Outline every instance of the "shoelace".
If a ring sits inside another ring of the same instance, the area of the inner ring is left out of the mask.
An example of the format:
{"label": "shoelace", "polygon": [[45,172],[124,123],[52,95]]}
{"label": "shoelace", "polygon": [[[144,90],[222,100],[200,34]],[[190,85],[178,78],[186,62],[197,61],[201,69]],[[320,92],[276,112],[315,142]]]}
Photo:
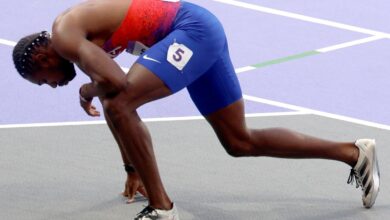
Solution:
{"label": "shoelace", "polygon": [[362,178],[358,175],[354,169],[351,169],[351,170],[347,183],[353,185],[354,179],[356,183],[356,188],[362,187],[363,191],[364,189],[362,182]]}
{"label": "shoelace", "polygon": [[150,206],[146,206],[136,217],[135,219],[142,219],[144,217],[150,217],[153,212],[155,212],[155,209]]}

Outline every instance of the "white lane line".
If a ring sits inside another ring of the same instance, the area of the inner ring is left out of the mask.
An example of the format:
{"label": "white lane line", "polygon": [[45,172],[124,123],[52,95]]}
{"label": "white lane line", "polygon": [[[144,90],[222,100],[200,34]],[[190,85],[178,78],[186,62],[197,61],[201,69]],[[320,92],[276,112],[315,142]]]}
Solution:
{"label": "white lane line", "polygon": [[309,112],[303,111],[295,111],[291,112],[279,112],[261,113],[253,113],[245,114],[245,117],[248,118],[265,117],[270,117],[287,116],[304,115],[310,114]]}
{"label": "white lane line", "polygon": [[16,44],[16,42],[11,41],[3,39],[0,38],[0,44],[2,44],[8,46],[14,47]]}
{"label": "white lane line", "polygon": [[[44,123],[40,123],[22,124],[18,124],[0,125],[0,129],[21,128],[28,128],[51,127],[74,126],[97,125],[105,125],[107,121],[100,120],[98,121],[90,121],[70,122],[66,122]],[[153,118],[143,118],[142,121],[147,122],[166,122],[183,121],[200,120],[204,120],[204,116],[187,116],[185,117],[175,117]],[[295,112],[283,112],[261,113],[253,113],[245,114],[245,117],[249,118],[260,117],[273,117],[286,116],[305,115],[310,113],[303,111]]]}
{"label": "white lane line", "polygon": [[316,115],[339,120],[348,122],[361,125],[372,127],[385,130],[390,130],[390,126],[388,125],[376,123],[345,116],[319,111],[294,105],[289,104],[275,101],[247,95],[243,95],[244,99],[246,100],[255,102],[274,106],[288,109],[300,112],[303,112]]}
{"label": "white lane line", "polygon": [[344,43],[327,47],[315,50],[322,53],[324,53],[329,52],[337,50],[346,48],[363,44],[379,40],[384,39],[384,37],[382,36],[372,36],[370,37],[361,39]]}
{"label": "white lane line", "polygon": [[275,9],[261,6],[253,4],[243,2],[235,0],[214,0],[214,1],[235,6],[262,12],[265,13],[282,16],[308,22],[315,23],[328,26],[345,30],[372,35],[381,36],[385,38],[390,38],[390,34],[373,30],[345,24],[317,18],[289,12]]}
{"label": "white lane line", "polygon": [[122,71],[125,71],[123,72],[128,73],[130,69],[125,67],[121,67]]}
{"label": "white lane line", "polygon": [[235,70],[236,74],[237,74],[241,73],[246,72],[257,69],[256,67],[250,66],[245,66],[247,67],[236,68]]}

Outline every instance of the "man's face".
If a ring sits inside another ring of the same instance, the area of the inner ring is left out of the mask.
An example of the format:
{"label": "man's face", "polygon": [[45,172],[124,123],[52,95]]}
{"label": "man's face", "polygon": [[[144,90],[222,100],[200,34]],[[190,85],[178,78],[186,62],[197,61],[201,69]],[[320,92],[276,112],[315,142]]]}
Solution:
{"label": "man's face", "polygon": [[66,60],[61,58],[58,58],[57,62],[53,62],[56,64],[48,67],[43,68],[39,68],[39,70],[34,71],[30,76],[26,77],[28,81],[29,81],[35,84],[40,85],[47,84],[53,88],[55,88],[58,86],[63,86],[67,85],[70,81],[74,79],[76,75],[75,69],[73,64]]}

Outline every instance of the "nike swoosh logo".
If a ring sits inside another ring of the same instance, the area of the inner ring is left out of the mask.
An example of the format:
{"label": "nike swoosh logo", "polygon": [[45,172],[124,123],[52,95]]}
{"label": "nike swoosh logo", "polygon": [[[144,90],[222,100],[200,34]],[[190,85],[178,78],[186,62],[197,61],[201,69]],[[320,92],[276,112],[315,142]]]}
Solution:
{"label": "nike swoosh logo", "polygon": [[161,63],[161,62],[148,56],[149,55],[145,55],[142,57],[146,60],[148,60],[158,63],[162,64]]}

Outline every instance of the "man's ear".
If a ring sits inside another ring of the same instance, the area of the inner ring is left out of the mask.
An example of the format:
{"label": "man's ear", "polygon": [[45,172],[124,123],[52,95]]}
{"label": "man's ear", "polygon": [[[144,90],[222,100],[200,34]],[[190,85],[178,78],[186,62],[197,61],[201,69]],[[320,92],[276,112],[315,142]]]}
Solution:
{"label": "man's ear", "polygon": [[47,55],[40,53],[36,55],[35,58],[36,62],[40,63],[39,64],[39,66],[43,67],[47,67],[49,66],[49,62],[47,61],[49,61]]}

